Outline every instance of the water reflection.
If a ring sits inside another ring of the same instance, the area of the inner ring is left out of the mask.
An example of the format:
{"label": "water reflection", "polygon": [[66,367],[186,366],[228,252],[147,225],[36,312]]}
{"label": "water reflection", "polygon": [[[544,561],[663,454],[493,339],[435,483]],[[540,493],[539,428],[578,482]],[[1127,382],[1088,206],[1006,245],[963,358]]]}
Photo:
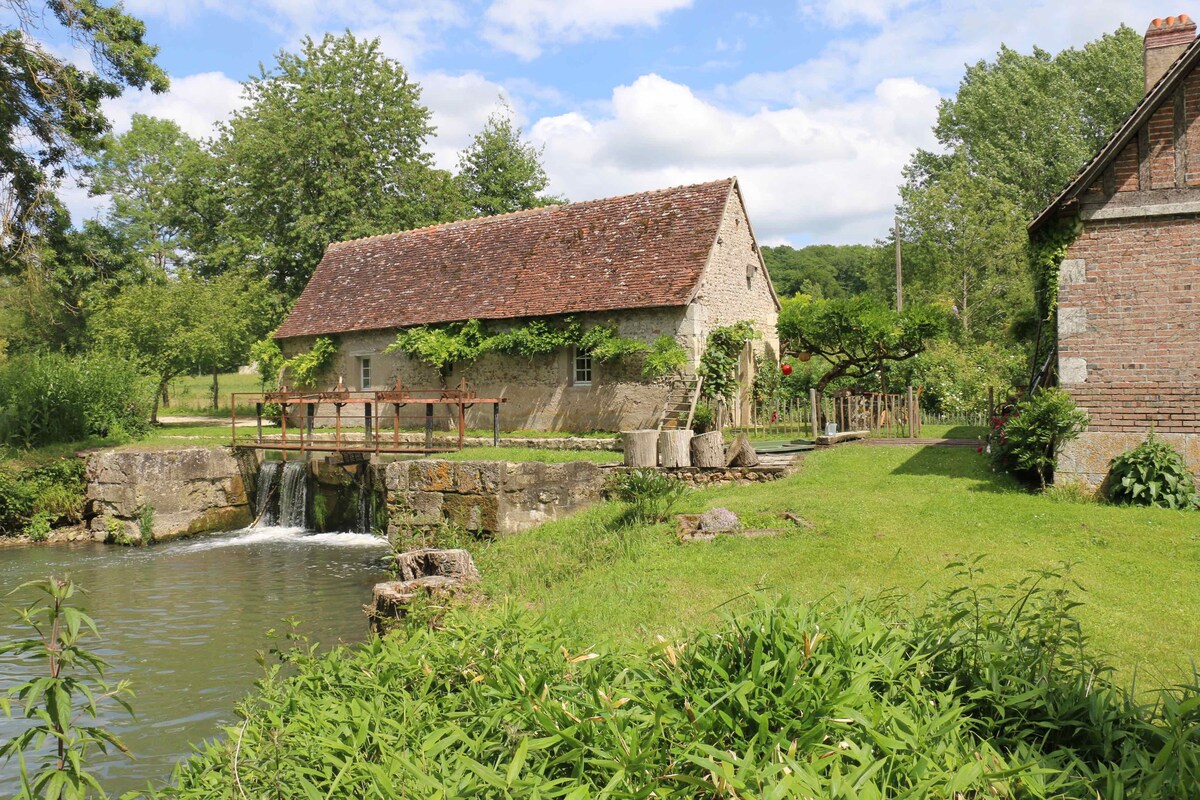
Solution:
{"label": "water reflection", "polygon": [[[89,591],[83,601],[105,638],[92,648],[112,664],[109,679],[128,678],[133,684],[136,719],[110,712],[111,723],[138,757],[133,763],[120,756],[102,757],[96,768],[110,794],[164,780],[176,760],[188,753],[188,743],[220,733],[220,727],[234,721],[232,708],[262,673],[254,654],[279,643],[266,635],[268,630],[286,631],[285,617],[300,620],[298,632],[324,644],[361,641],[368,633],[362,606],[369,598],[371,585],[382,578],[386,546],[375,536],[352,533],[313,534],[294,529],[262,528],[145,548],[124,548],[90,544],[65,547],[0,548],[0,588],[4,593],[24,582],[53,575],[68,576]],[[0,691],[27,678],[29,667],[6,658],[0,661]],[[26,635],[14,622],[11,611],[0,614],[0,639]],[[0,767],[0,786],[11,786],[17,771],[15,761]],[[0,717],[0,739],[8,738],[19,728]],[[11,606],[20,600],[0,596],[0,603]]]}

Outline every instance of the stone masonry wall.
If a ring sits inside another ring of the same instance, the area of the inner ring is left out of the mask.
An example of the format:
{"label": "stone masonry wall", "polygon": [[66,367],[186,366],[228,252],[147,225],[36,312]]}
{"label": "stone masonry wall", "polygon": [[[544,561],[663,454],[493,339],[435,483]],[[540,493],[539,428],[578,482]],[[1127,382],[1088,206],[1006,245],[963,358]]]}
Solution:
{"label": "stone masonry wall", "polygon": [[125,534],[135,539],[139,537],[138,517],[142,507],[153,508],[153,536],[158,540],[220,530],[233,530],[250,524],[252,516],[243,475],[248,465],[241,465],[231,449],[226,447],[194,447],[167,451],[111,450],[89,455],[87,463],[87,503],[85,513],[88,528],[94,539],[104,539],[109,521],[115,519]]}
{"label": "stone masonry wall", "polygon": [[390,462],[385,468],[384,479],[389,520],[389,534],[394,536],[409,530],[433,527],[448,522],[475,532],[503,534],[523,530],[585,508],[600,499],[606,473],[592,462],[572,462],[558,464],[424,460]]}
{"label": "stone masonry wall", "polygon": [[[642,381],[637,365],[594,363],[591,386],[572,386],[572,354],[567,350],[530,359],[491,353],[473,364],[451,373],[446,384],[452,387],[465,377],[482,397],[502,396],[507,399],[500,409],[503,430],[537,430],[612,431],[656,425],[669,389],[666,381]],[[373,388],[393,386],[398,376],[408,388],[435,388],[441,385],[436,371],[401,354],[383,352],[395,339],[395,331],[374,331],[340,335],[338,354],[318,385],[322,388],[332,388],[340,374],[351,389],[360,389],[359,359],[365,355],[371,359]],[[581,314],[576,317],[586,326],[616,322],[620,336],[651,342],[662,335],[673,335],[688,351],[695,350],[682,307],[625,311],[609,314]],[[468,427],[491,429],[491,405],[480,405],[468,411]],[[446,406],[434,406],[439,429],[447,429],[454,412]],[[282,344],[287,355],[310,347],[312,339],[292,339]],[[422,416],[424,409],[410,406],[401,414]],[[422,424],[418,419],[401,421],[409,427]],[[490,326],[503,330],[503,323],[492,322]],[[333,412],[323,408],[320,414]]]}

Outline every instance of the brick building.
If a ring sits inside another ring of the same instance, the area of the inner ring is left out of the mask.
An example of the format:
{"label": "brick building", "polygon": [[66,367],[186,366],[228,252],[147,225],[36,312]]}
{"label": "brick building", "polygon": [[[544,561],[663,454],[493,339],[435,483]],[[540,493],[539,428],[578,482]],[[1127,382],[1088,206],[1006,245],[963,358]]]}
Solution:
{"label": "brick building", "polygon": [[1088,431],[1060,454],[1058,476],[1099,486],[1105,478],[1111,458],[1143,440],[1151,427],[1183,452],[1194,472],[1200,468],[1200,239],[1200,51],[1194,22],[1185,16],[1154,20],[1145,36],[1145,98],[1080,174],[1029,226],[1033,241],[1076,230],[1058,272],[1057,340],[1059,382],[1091,417]]}
{"label": "brick building", "polygon": [[[575,318],[585,326],[614,323],[619,335],[649,343],[663,335],[673,336],[689,354],[688,371],[694,371],[708,335],[716,327],[750,320],[763,336],[742,358],[743,395],[733,410],[735,417],[745,412],[756,353],[777,360],[776,322],[779,304],[759,251],[736,178],[721,181],[518,212],[331,244],[277,336],[286,356],[308,349],[317,336],[333,336],[339,351],[321,382],[333,385],[341,375],[350,389],[391,387],[399,377],[407,387],[437,387],[441,378],[434,369],[398,353],[385,353],[401,328],[478,319],[499,331],[519,320]],[[617,430],[657,425],[670,389],[668,380],[644,380],[635,364],[599,364],[584,353],[567,350],[533,359],[492,353],[446,377],[447,386],[466,378],[482,396],[504,396],[503,426],[508,429],[573,430]],[[482,415],[468,424],[491,426]]]}

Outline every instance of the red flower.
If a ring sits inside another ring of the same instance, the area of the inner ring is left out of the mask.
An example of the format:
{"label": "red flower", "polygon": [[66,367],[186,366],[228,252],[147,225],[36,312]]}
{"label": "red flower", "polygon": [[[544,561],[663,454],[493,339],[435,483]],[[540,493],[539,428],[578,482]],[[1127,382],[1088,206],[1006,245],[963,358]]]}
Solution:
{"label": "red flower", "polygon": [[977,451],[978,453],[982,453],[984,448],[983,447],[982,445],[981,445],[977,447]]}

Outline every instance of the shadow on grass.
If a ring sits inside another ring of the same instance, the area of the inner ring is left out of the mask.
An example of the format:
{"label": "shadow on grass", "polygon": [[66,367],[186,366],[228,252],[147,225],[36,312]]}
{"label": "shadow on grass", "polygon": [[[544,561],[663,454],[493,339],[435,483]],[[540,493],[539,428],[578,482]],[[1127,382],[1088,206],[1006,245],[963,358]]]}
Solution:
{"label": "shadow on grass", "polygon": [[987,428],[982,426],[962,425],[957,425],[948,429],[942,434],[942,438],[951,439],[979,439],[987,434]]}
{"label": "shadow on grass", "polygon": [[993,472],[987,458],[973,449],[927,446],[921,448],[892,471],[892,475],[925,476],[939,476],[976,481],[968,490],[998,493],[1011,493],[1021,488],[1009,476]]}

